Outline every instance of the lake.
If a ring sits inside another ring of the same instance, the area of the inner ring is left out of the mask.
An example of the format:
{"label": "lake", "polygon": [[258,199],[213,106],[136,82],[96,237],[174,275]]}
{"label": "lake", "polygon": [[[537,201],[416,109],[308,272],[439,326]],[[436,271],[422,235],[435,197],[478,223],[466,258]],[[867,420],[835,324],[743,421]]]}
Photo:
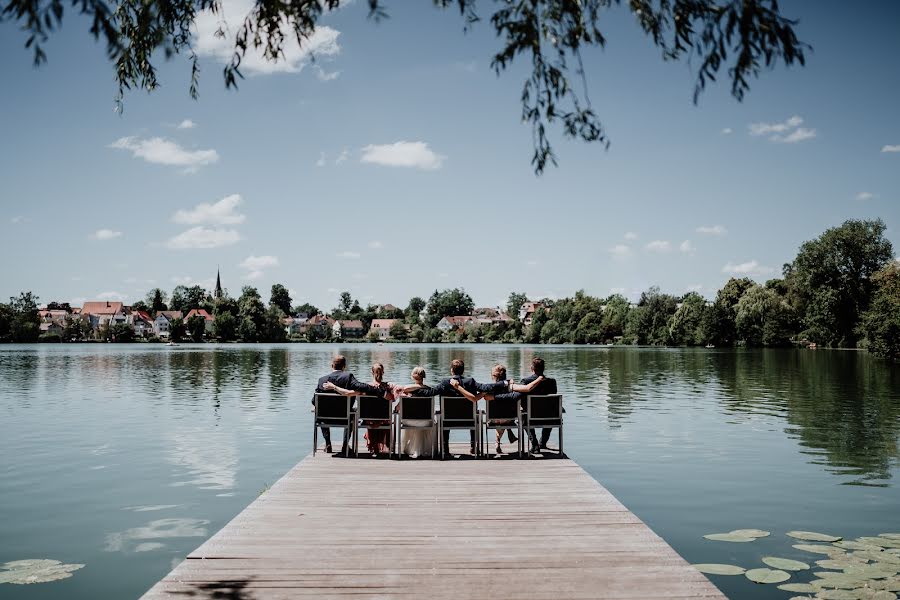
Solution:
{"label": "lake", "polygon": [[[0,598],[137,598],[312,449],[310,397],[317,378],[328,371],[332,354],[345,353],[352,371],[365,381],[372,361],[384,363],[387,381],[407,382],[412,366],[424,365],[430,382],[447,372],[450,358],[463,357],[469,374],[488,382],[491,365],[504,362],[513,378],[526,374],[532,357],[542,355],[566,399],[566,452],[692,563],[723,562],[755,568],[766,554],[809,561],[823,558],[793,549],[787,530],[824,531],[849,538],[900,530],[900,367],[851,351],[617,348],[558,346],[446,345],[104,345],[0,346],[0,562],[41,557],[86,565],[66,580],[23,586],[0,584]],[[739,577],[710,576],[730,598],[789,598],[792,594]],[[707,541],[703,534],[759,527],[773,535],[744,545]],[[552,495],[555,490],[536,488],[533,493]],[[331,488],[322,494],[353,492]]]}

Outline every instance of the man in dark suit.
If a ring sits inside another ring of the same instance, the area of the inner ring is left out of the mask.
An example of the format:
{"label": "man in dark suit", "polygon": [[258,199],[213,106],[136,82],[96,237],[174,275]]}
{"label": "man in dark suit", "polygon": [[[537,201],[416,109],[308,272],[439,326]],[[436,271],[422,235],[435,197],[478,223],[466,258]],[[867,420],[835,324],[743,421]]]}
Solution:
{"label": "man in dark suit", "polygon": [[[464,377],[465,362],[460,359],[453,359],[450,366],[450,377],[443,380],[431,388],[433,395],[452,397],[461,397],[452,384],[450,380],[456,380],[462,388],[474,395],[481,393],[499,394],[508,391],[510,382],[504,381],[482,384],[469,377]],[[470,431],[470,454],[475,454],[475,431]],[[449,431],[444,431],[444,447],[446,453],[449,446]]]}
{"label": "man in dark suit", "polygon": [[[552,428],[543,428],[540,443],[538,442],[534,428],[528,428],[528,433],[531,444],[531,453],[539,453],[541,448],[546,449],[550,437],[552,433]],[[533,382],[539,377],[544,375],[545,365],[543,358],[536,357],[532,359],[531,370],[532,375],[522,379],[521,383],[526,385]],[[558,393],[555,379],[545,377],[531,393],[535,395],[539,395],[554,394]]]}
{"label": "man in dark suit", "polygon": [[[360,392],[367,395],[383,397],[384,393],[382,389],[358,381],[353,374],[346,371],[346,358],[341,355],[333,357],[331,364],[333,371],[327,375],[319,378],[315,393],[333,393],[324,387],[325,382],[329,382],[339,387],[349,390]],[[332,453],[332,448],[329,428],[322,426],[321,430],[325,444],[325,453]],[[350,430],[345,428],[342,449],[342,453],[346,456]]]}

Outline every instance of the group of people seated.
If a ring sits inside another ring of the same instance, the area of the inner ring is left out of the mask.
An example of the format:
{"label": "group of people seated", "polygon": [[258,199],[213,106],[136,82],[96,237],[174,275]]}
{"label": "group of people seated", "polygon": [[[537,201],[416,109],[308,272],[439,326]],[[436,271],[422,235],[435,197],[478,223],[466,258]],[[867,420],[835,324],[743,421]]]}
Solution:
{"label": "group of people seated", "polygon": [[[473,402],[483,399],[488,402],[501,402],[513,407],[528,394],[557,394],[556,381],[544,375],[545,364],[543,359],[536,357],[531,360],[531,374],[517,383],[507,377],[506,367],[497,363],[491,370],[492,383],[481,383],[464,375],[465,365],[462,359],[453,359],[450,364],[450,376],[433,385],[425,383],[425,368],[415,367],[411,372],[412,384],[384,382],[384,367],[380,362],[372,365],[372,382],[361,382],[348,370],[345,356],[334,356],[331,364],[333,371],[319,379],[315,392],[338,394],[346,396],[374,396],[397,402],[402,397],[423,397],[446,396],[463,397]],[[411,457],[430,457],[435,445],[430,421],[404,420],[405,424],[423,426],[417,429],[403,429],[400,452]],[[368,450],[373,456],[389,453],[389,431],[385,429],[368,428],[365,437]],[[527,428],[531,453],[537,453],[546,448],[553,428],[543,428],[539,442],[534,429]],[[332,452],[330,428],[322,426],[326,454]],[[501,442],[504,429],[496,429],[496,453],[502,454]],[[470,431],[470,454],[476,453],[475,431]],[[350,432],[346,428],[341,452],[346,455]],[[518,439],[511,429],[505,429],[509,441],[515,443]],[[449,448],[449,431],[444,431],[444,449]],[[368,423],[374,427],[383,423]]]}

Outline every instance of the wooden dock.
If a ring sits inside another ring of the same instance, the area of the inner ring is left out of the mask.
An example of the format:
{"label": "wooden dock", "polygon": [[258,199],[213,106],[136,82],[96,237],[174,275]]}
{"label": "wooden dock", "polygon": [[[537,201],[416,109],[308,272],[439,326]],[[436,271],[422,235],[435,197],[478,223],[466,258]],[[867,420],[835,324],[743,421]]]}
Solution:
{"label": "wooden dock", "polygon": [[307,457],[145,594],[147,600],[163,598],[284,599],[303,597],[328,598],[483,598],[498,599],[629,598],[645,600],[655,598],[726,598],[722,593],[572,460],[562,458],[537,460],[463,459],[444,461],[419,460],[345,459],[322,453]]}

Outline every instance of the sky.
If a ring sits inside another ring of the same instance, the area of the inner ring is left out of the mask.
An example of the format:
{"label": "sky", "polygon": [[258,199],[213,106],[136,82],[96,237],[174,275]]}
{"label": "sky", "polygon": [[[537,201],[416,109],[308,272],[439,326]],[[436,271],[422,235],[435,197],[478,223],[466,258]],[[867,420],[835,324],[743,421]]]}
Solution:
{"label": "sky", "polygon": [[[730,96],[727,76],[692,103],[694,74],[689,63],[665,62],[624,9],[613,10],[603,21],[608,46],[583,55],[591,100],[610,136],[610,147],[552,137],[560,164],[537,177],[532,170],[531,128],[521,122],[520,90],[529,65],[523,59],[498,78],[489,61],[500,45],[486,20],[467,33],[456,10],[439,11],[428,3],[390,3],[388,19],[374,23],[361,1],[326,16],[307,49],[289,48],[285,60],[274,65],[250,56],[238,91],[225,89],[220,72],[229,48],[211,34],[216,22],[205,16],[198,24],[195,45],[202,58],[199,101],[188,97],[190,68],[186,59],[159,60],[160,90],[128,93],[121,115],[115,112],[113,70],[83,21],[71,14],[46,47],[49,63],[34,69],[24,36],[9,22],[0,26],[0,299],[31,289],[42,301],[139,300],[154,286],[170,291],[178,284],[212,286],[217,269],[232,296],[253,284],[267,300],[272,283],[285,284],[295,301],[332,309],[344,289],[365,303],[405,305],[411,296],[427,297],[436,289],[463,287],[480,307],[502,305],[511,291],[558,298],[582,289],[595,296],[621,293],[633,299],[652,284],[677,295],[693,290],[711,298],[730,276],[749,276],[761,282],[778,275],[802,243],[851,218],[883,218],[888,237],[900,254],[900,35],[900,4],[888,0],[861,5],[833,0],[811,3],[793,0],[781,3],[785,14],[799,19],[798,36],[813,46],[806,66],[763,72],[741,104]],[[248,0],[226,0],[228,19],[247,11]]]}

